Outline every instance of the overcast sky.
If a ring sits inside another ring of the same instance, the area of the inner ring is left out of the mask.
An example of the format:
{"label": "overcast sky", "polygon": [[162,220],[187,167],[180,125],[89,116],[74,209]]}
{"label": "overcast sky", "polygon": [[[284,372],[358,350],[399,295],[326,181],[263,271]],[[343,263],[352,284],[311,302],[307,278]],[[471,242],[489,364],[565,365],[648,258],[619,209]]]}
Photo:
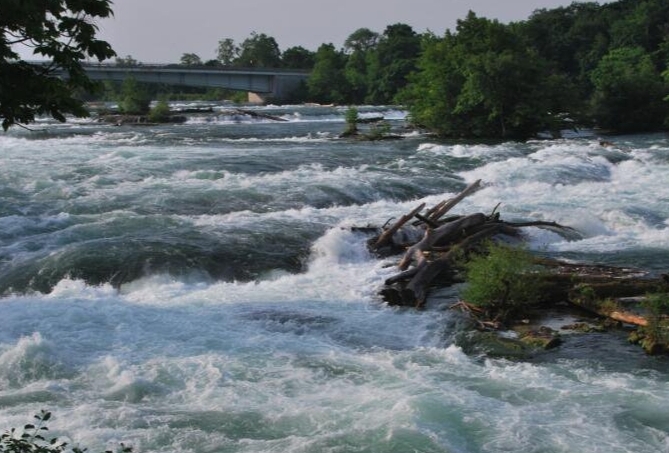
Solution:
{"label": "overcast sky", "polygon": [[[321,43],[333,43],[338,49],[353,31],[365,26],[381,34],[387,25],[402,22],[410,25],[419,33],[429,30],[441,36],[448,29],[454,29],[457,19],[464,18],[470,9],[480,16],[505,22],[527,19],[534,10],[569,5],[571,0],[324,0],[113,0],[114,18],[100,22],[100,37],[110,42],[119,56],[130,55],[144,63],[161,63],[178,62],[183,53],[195,53],[205,60],[214,58],[218,41],[224,38],[232,38],[239,44],[254,31],[274,37],[282,51],[297,44],[314,51]],[[599,0],[600,5],[608,1]]]}

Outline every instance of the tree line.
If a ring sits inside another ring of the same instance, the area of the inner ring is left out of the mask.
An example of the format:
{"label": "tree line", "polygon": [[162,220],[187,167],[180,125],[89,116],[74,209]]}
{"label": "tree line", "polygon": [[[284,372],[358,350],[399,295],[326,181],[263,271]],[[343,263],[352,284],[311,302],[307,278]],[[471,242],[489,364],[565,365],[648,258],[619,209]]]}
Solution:
{"label": "tree line", "polygon": [[[282,52],[274,37],[255,32],[239,44],[228,37],[219,41],[215,59],[204,62],[197,54],[185,53],[178,64],[301,69],[310,71],[310,77],[289,101],[343,104],[402,104],[409,110],[411,122],[444,137],[528,138],[540,131],[556,131],[573,126],[592,126],[618,134],[669,129],[669,0],[621,0],[603,5],[575,2],[565,7],[536,10],[527,20],[505,24],[470,13],[441,36],[431,32],[418,33],[404,23],[389,25],[380,34],[365,27],[354,31],[339,49],[329,42],[312,51],[298,45]],[[79,61],[91,56],[100,60],[116,56],[108,43],[96,39],[93,19],[111,15],[110,0],[94,0],[81,5],[63,1],[49,3],[9,2],[0,20],[0,118],[5,129],[12,124],[32,122],[35,114],[49,114],[61,120],[64,114],[84,115],[83,103],[69,95],[75,90],[92,90]],[[37,55],[53,59],[54,65],[39,67],[21,61],[12,46],[18,44],[31,45]],[[53,68],[59,65],[68,69],[72,77],[64,82],[52,76]],[[107,85],[107,96],[120,96],[121,87]],[[116,59],[119,65],[138,64],[131,56]],[[180,94],[199,96],[198,89],[179,88]],[[213,97],[231,95],[220,91],[206,94]],[[153,97],[157,87],[147,87]],[[164,93],[175,88],[158,87]]]}
{"label": "tree line", "polygon": [[330,43],[322,44],[314,53],[298,45],[281,52],[275,39],[264,34],[253,33],[239,45],[227,37],[219,42],[216,59],[203,63],[196,54],[183,54],[181,64],[194,64],[303,69],[312,71],[305,85],[292,100],[341,104],[402,104],[408,108],[413,122],[442,136],[458,137],[525,138],[542,131],[556,131],[576,126],[592,126],[615,133],[626,133],[663,130],[669,128],[669,0],[620,0],[605,4],[575,2],[565,7],[536,10],[527,20],[505,24],[470,13],[441,37],[431,32],[417,33],[408,24],[390,24],[381,34],[364,27],[354,31],[339,49]]}

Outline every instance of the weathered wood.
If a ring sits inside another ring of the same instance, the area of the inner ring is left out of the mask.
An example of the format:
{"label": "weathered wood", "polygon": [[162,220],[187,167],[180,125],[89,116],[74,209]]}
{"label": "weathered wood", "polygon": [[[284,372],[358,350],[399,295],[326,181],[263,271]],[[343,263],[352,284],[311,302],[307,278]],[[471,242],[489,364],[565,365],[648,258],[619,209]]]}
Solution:
{"label": "weathered wood", "polygon": [[[394,291],[398,293],[392,300],[400,300],[402,305],[420,307],[424,305],[427,297],[428,291],[435,278],[440,275],[453,270],[454,260],[460,250],[466,250],[481,240],[499,233],[505,227],[501,224],[492,224],[485,228],[465,238],[459,242],[448,252],[441,255],[437,258],[424,264],[413,276],[409,282],[405,285],[400,284]],[[386,288],[385,294],[393,290]],[[445,287],[449,284],[442,282]]]}
{"label": "weathered wood", "polygon": [[643,316],[632,313],[625,312],[616,310],[616,311],[609,312],[607,316],[612,319],[618,321],[634,325],[645,327],[648,325],[648,320]]}
{"label": "weathered wood", "polygon": [[279,122],[285,122],[289,121],[285,118],[277,116],[251,110],[239,108],[234,109],[235,112],[255,118],[266,119]]}
{"label": "weathered wood", "polygon": [[438,228],[440,225],[436,222],[434,222],[427,217],[420,214],[416,214],[415,217],[419,220],[414,224],[420,224],[420,222],[424,223],[428,226],[432,228]]}
{"label": "weathered wood", "polygon": [[[484,239],[495,236],[516,237],[522,234],[521,228],[528,227],[548,228],[564,235],[578,235],[577,231],[554,222],[539,221],[517,222],[502,221],[496,207],[490,216],[480,213],[442,218],[456,204],[479,187],[480,181],[476,181],[450,200],[441,202],[424,214],[420,214],[423,204],[401,218],[390,227],[384,229],[375,241],[373,237],[368,245],[377,250],[393,241],[398,242],[395,233],[410,231],[418,234],[404,240],[405,252],[398,264],[399,273],[387,279],[380,293],[389,305],[413,306],[421,309],[425,304],[429,291],[435,286],[448,286],[462,280],[462,260]],[[545,270],[533,276],[541,281],[542,294],[531,308],[530,315],[540,308],[550,307],[567,302],[572,303],[572,310],[581,309],[598,316],[640,327],[636,331],[644,348],[648,351],[669,352],[669,345],[663,332],[669,330],[669,316],[655,314],[653,318],[643,306],[643,298],[650,294],[669,293],[669,275],[652,276],[638,270],[596,265],[577,264],[537,257],[533,261]],[[555,333],[538,330],[522,337],[519,342],[527,342],[547,348],[556,346],[561,341]],[[462,301],[459,306],[469,314],[474,325],[483,330],[501,328],[497,318],[483,320],[471,307]],[[401,229],[413,217],[417,218],[413,228]],[[397,252],[400,245],[394,243],[394,247],[382,249]],[[662,335],[652,333],[659,322]],[[497,316],[488,310],[482,316]]]}
{"label": "weathered wood", "polygon": [[410,212],[402,216],[397,222],[383,232],[379,237],[374,245],[374,249],[378,249],[386,245],[391,242],[392,237],[400,228],[410,220],[425,207],[425,203],[423,203]]}
{"label": "weathered wood", "polygon": [[448,201],[449,200],[442,200],[442,201],[438,203],[438,204],[431,208],[426,212],[425,217],[430,218],[431,218],[433,214],[442,208]]}
{"label": "weathered wood", "polygon": [[428,215],[428,217],[431,221],[436,222],[461,201],[467,196],[480,188],[481,180],[479,179],[469,185],[454,197],[449,200],[445,202],[435,211]]}
{"label": "weathered wood", "polygon": [[559,224],[555,222],[543,221],[531,221],[527,222],[504,222],[508,225],[519,228],[528,227],[536,227],[546,229],[554,232],[570,240],[581,239],[582,235],[577,231],[570,227]]}
{"label": "weathered wood", "polygon": [[409,248],[398,265],[400,270],[406,270],[409,266],[412,260],[419,261],[423,252],[427,251],[437,243],[453,242],[455,239],[459,239],[465,229],[481,226],[486,222],[486,216],[481,213],[476,213],[459,219],[453,222],[445,224],[435,229],[428,228],[421,240]]}

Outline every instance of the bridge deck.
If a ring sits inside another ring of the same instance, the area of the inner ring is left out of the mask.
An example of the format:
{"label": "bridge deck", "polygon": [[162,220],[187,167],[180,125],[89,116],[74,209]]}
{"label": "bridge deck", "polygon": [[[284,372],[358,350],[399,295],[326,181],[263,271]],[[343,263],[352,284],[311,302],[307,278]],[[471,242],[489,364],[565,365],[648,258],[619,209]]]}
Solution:
{"label": "bridge deck", "polygon": [[190,86],[221,88],[251,92],[269,96],[279,99],[286,97],[309,77],[308,71],[254,68],[219,67],[193,67],[177,65],[149,65],[127,66],[107,65],[103,64],[95,65],[88,64],[83,66],[91,80],[101,80],[122,81],[131,77],[140,82]]}

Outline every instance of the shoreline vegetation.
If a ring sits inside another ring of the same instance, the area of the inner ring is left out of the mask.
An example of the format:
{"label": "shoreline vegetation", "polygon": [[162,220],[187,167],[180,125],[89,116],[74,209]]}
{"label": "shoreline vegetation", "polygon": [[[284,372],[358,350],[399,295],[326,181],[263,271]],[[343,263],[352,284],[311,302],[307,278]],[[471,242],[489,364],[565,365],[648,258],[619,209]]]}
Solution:
{"label": "shoreline vegetation", "polygon": [[[444,138],[525,140],[547,132],[558,138],[562,130],[585,128],[619,134],[665,131],[669,129],[669,4],[661,0],[620,0],[602,5],[592,2],[575,2],[565,7],[535,10],[527,20],[506,24],[470,13],[457,21],[457,26],[441,35],[430,32],[418,33],[409,25],[400,23],[389,25],[380,33],[364,28],[354,30],[339,50],[331,43],[322,44],[315,52],[299,46],[281,52],[275,39],[263,33],[254,33],[240,44],[229,38],[220,40],[216,58],[205,62],[195,54],[185,53],[178,64],[185,67],[219,66],[308,70],[311,76],[285,102],[330,105],[405,105],[412,125]],[[143,91],[148,98],[233,100],[240,104],[245,93],[230,91],[135,83],[135,90]],[[105,82],[101,99],[125,102],[129,93],[127,84]],[[118,66],[142,65],[130,56],[115,59]]]}

